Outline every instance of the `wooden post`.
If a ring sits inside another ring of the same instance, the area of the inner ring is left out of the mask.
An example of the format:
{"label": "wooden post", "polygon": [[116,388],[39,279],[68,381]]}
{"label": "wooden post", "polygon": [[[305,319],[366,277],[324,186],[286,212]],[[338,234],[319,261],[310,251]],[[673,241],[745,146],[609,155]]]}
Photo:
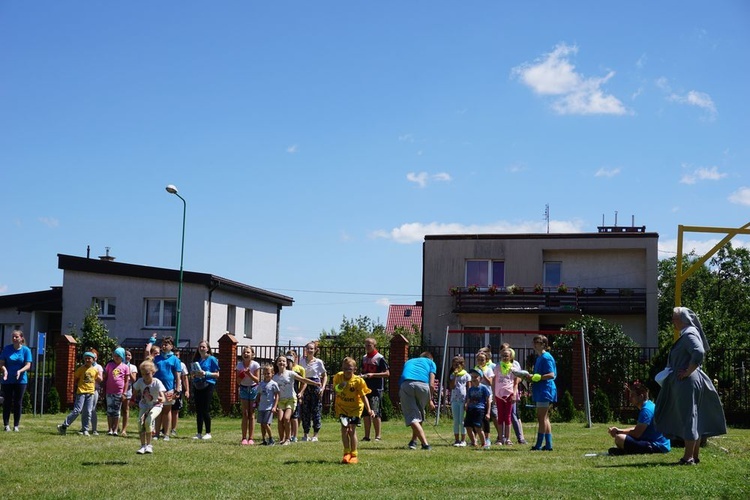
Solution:
{"label": "wooden post", "polygon": [[216,389],[218,392],[224,414],[230,414],[232,406],[237,402],[237,376],[236,372],[237,356],[237,350],[238,340],[232,335],[227,333],[218,340],[219,348],[217,358],[220,369],[220,376],[218,380]]}
{"label": "wooden post", "polygon": [[408,351],[409,341],[402,335],[398,334],[393,336],[390,343],[389,362],[390,375],[389,380],[389,396],[394,407],[397,407],[400,402],[399,393],[399,382],[403,369],[404,365],[408,359]]}
{"label": "wooden post", "polygon": [[74,402],[74,374],[76,367],[76,360],[77,342],[71,335],[61,335],[55,348],[56,361],[55,366],[55,387],[59,394],[61,407],[60,410],[64,412],[71,408]]}

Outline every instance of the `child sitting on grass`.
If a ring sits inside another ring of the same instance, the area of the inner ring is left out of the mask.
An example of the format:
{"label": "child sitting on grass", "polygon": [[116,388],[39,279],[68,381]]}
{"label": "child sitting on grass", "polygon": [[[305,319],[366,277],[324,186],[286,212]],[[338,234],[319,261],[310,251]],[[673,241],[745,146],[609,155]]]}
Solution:
{"label": "child sitting on grass", "polygon": [[151,441],[152,441],[152,434],[157,417],[161,414],[165,397],[165,388],[162,382],[154,377],[156,370],[154,363],[149,360],[141,362],[140,368],[141,378],[136,381],[133,386],[133,395],[134,399],[139,400],[139,425],[141,448],[136,452],[139,454],[153,453]]}
{"label": "child sitting on grass", "polygon": [[271,365],[266,364],[261,369],[262,377],[262,381],[260,382],[255,403],[258,413],[257,420],[261,427],[262,441],[262,445],[273,445],[274,443],[271,427],[274,413],[276,413],[279,401],[280,391],[277,383],[273,380],[274,370]]}
{"label": "child sitting on grass", "polygon": [[366,395],[371,392],[366,383],[361,377],[353,374],[357,368],[356,361],[350,357],[345,357],[342,363],[342,371],[336,374],[333,379],[333,384],[335,392],[335,412],[339,416],[341,424],[341,433],[344,454],[341,464],[358,464],[358,441],[356,433],[356,429],[360,422],[360,418],[364,409],[369,417],[374,417],[374,413],[371,408]]}

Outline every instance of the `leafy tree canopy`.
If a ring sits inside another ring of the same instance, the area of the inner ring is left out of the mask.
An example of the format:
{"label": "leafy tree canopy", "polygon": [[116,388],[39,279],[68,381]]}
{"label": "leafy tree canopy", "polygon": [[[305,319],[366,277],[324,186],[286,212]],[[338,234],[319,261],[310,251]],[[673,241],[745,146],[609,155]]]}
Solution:
{"label": "leafy tree canopy", "polygon": [[83,352],[88,349],[93,348],[98,351],[98,363],[103,365],[113,358],[112,357],[114,350],[117,346],[117,341],[109,336],[109,332],[106,326],[99,318],[99,307],[94,303],[85,313],[80,331],[80,337],[72,330],[73,335],[79,343],[79,356],[82,356]]}

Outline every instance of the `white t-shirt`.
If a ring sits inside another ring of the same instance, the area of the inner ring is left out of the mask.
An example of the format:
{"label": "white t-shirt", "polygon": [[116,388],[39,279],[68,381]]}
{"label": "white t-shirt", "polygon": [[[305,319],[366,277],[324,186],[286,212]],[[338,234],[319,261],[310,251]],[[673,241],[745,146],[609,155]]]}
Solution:
{"label": "white t-shirt", "polygon": [[273,381],[275,381],[279,388],[280,394],[280,400],[287,399],[296,399],[296,393],[294,389],[294,381],[301,377],[291,370],[285,370],[284,372],[273,375]]}
{"label": "white t-shirt", "polygon": [[326,371],[324,364],[322,360],[318,358],[314,358],[308,364],[306,358],[302,358],[299,363],[305,370],[306,377],[315,380],[321,380]]}
{"label": "white t-shirt", "polygon": [[[258,384],[251,378],[246,376],[239,381],[239,386],[252,387]],[[260,367],[259,363],[254,360],[250,362],[249,368],[252,374],[257,376],[259,371]],[[236,366],[236,370],[239,378],[239,374],[245,370],[246,368],[243,361],[239,360]]]}
{"label": "white t-shirt", "polygon": [[164,384],[160,380],[153,377],[151,384],[146,384],[144,380],[140,377],[133,385],[133,392],[140,395],[139,407],[143,410],[149,410],[155,406],[162,406],[162,403],[157,402],[160,391],[161,393],[166,391]]}

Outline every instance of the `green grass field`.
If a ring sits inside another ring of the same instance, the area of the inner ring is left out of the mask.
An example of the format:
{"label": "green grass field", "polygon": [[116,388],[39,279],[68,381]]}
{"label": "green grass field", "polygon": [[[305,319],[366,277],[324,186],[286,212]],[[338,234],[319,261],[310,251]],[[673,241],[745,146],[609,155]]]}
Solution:
{"label": "green grass field", "polygon": [[[528,446],[494,447],[487,451],[451,447],[453,439],[450,419],[425,427],[433,451],[407,450],[410,431],[398,420],[383,423],[383,442],[361,443],[359,465],[340,465],[342,454],[338,421],[326,420],[318,443],[295,443],[289,446],[240,446],[240,420],[229,418],[214,419],[212,441],[194,441],[195,421],[191,418],[180,420],[180,438],[154,444],[154,455],[137,455],[139,437],[80,436],[70,427],[68,436],[57,435],[56,427],[63,415],[36,417],[24,415],[20,433],[0,433],[0,498],[167,498],[197,498],[309,498],[326,499],[371,497],[384,498],[489,498],[494,497],[533,498],[641,498],[646,497],[689,498],[750,498],[750,429],[731,429],[727,435],[711,439],[701,453],[701,464],[690,468],[672,465],[681,457],[681,448],[664,455],[614,457],[602,456],[585,457],[590,453],[605,453],[611,443],[604,424],[589,429],[579,423],[553,424],[554,452],[530,452]],[[535,424],[525,424],[527,439],[535,436]],[[99,415],[100,426],[105,428],[106,416]]]}

